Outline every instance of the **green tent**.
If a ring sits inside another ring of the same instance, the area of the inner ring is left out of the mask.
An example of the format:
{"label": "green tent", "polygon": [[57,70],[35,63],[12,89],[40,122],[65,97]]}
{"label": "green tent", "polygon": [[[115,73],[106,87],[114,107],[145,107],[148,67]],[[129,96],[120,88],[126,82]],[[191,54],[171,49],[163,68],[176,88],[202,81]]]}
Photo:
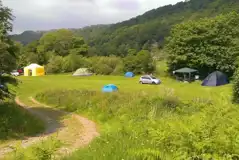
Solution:
{"label": "green tent", "polygon": [[173,72],[178,73],[192,73],[197,72],[197,70],[189,68],[183,68],[176,70]]}
{"label": "green tent", "polygon": [[[182,68],[174,71],[173,72],[176,76],[177,81],[178,80],[189,81],[189,82],[195,80],[192,75],[193,75],[198,72],[198,70],[189,68]],[[182,79],[181,77],[176,75],[177,73],[180,75],[180,74],[184,76],[183,77]]]}
{"label": "green tent", "polygon": [[89,70],[88,68],[81,68],[77,69],[73,75],[74,76],[91,76],[92,74]]}

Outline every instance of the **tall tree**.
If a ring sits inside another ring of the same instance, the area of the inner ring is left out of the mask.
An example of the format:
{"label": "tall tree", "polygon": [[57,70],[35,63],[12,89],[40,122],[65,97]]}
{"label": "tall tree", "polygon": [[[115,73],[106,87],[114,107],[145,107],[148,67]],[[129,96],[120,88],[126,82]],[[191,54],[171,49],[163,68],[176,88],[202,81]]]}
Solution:
{"label": "tall tree", "polygon": [[46,52],[51,51],[55,52],[56,55],[62,56],[66,56],[73,52],[79,54],[86,55],[88,51],[88,47],[85,43],[83,39],[84,38],[74,36],[73,32],[69,30],[65,29],[61,29],[59,30],[58,30],[44,34],[42,38],[39,40],[38,53],[42,53]]}
{"label": "tall tree", "polygon": [[236,58],[239,54],[239,14],[233,12],[225,15],[221,15],[214,18],[207,18],[197,21],[192,21],[185,23],[180,24],[175,26],[172,30],[167,42],[166,50],[169,55],[169,69],[171,70],[187,66],[188,67],[192,67],[198,69],[203,75],[207,75],[209,73],[214,70],[220,70],[232,75],[236,67],[235,62]]}
{"label": "tall tree", "polygon": [[16,63],[16,59],[15,52],[17,48],[14,42],[9,39],[8,32],[11,31],[12,31],[12,25],[13,15],[11,14],[11,10],[7,7],[5,7],[3,6],[1,0],[0,2],[0,71],[9,71],[13,68],[14,68]]}
{"label": "tall tree", "polygon": [[8,72],[16,66],[16,57],[15,53],[19,51],[17,44],[10,40],[8,34],[9,31],[12,31],[12,24],[13,16],[10,9],[9,8],[2,5],[2,1],[0,1],[0,81],[1,85],[0,92],[0,98],[1,100],[4,96],[4,91],[2,88],[3,83],[10,82],[6,80],[11,80],[4,77],[2,77],[2,72]]}

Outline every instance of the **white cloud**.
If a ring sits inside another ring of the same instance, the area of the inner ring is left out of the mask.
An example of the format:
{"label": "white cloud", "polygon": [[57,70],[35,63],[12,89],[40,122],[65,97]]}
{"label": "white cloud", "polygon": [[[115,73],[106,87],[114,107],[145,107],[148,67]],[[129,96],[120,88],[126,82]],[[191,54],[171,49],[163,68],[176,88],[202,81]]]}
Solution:
{"label": "white cloud", "polygon": [[114,23],[125,20],[143,13],[151,9],[161,6],[169,4],[174,4],[182,0],[3,0],[3,4],[14,10],[13,13],[16,17],[14,21],[14,32],[21,32],[25,30],[43,30],[55,28],[77,28],[89,25],[97,24],[101,24]]}

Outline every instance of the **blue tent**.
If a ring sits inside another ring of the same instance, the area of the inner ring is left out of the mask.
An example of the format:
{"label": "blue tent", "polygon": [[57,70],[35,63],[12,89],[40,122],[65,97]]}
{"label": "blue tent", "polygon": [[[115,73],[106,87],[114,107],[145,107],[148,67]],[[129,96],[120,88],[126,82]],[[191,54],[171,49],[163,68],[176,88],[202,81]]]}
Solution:
{"label": "blue tent", "polygon": [[132,72],[126,72],[125,75],[125,77],[134,77],[134,73]]}
{"label": "blue tent", "polygon": [[109,85],[105,85],[102,89],[102,92],[111,92],[118,91],[118,89],[116,85],[112,84],[107,84]]}
{"label": "blue tent", "polygon": [[229,83],[229,81],[226,75],[223,73],[219,71],[216,71],[207,76],[201,85],[204,86],[219,86],[224,85]]}

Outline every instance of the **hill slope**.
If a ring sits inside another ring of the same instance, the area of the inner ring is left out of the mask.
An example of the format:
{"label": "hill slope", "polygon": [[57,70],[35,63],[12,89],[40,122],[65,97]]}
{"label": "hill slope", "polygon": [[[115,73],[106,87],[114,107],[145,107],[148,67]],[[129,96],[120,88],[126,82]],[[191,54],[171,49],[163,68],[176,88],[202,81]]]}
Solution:
{"label": "hill slope", "polygon": [[[111,25],[93,25],[91,26],[85,27],[81,29],[69,29],[77,35],[83,36],[85,40],[91,39],[100,34]],[[39,40],[42,36],[43,34],[55,30],[50,30],[48,31],[24,31],[23,33],[19,34],[17,34],[11,35],[11,38],[16,41],[20,42],[25,45],[33,41]]]}
{"label": "hill slope", "polygon": [[[204,17],[214,16],[221,13],[225,13],[233,11],[239,11],[239,0],[191,0],[187,2],[180,2],[174,5],[169,5],[156,9],[149,11],[144,14],[123,22],[118,23],[113,25],[99,26],[95,26],[77,30],[78,29],[74,30],[77,34],[83,36],[97,55],[108,55],[112,54],[117,55],[121,55],[123,56],[127,54],[128,49],[133,48],[138,50],[143,49],[150,49],[151,44],[158,44],[159,46],[163,46],[164,38],[168,35],[171,28],[175,24],[190,20],[198,19]],[[23,35],[20,35],[17,39],[22,42],[26,41]],[[17,37],[12,38],[16,40]],[[32,38],[28,38],[29,41]]]}

